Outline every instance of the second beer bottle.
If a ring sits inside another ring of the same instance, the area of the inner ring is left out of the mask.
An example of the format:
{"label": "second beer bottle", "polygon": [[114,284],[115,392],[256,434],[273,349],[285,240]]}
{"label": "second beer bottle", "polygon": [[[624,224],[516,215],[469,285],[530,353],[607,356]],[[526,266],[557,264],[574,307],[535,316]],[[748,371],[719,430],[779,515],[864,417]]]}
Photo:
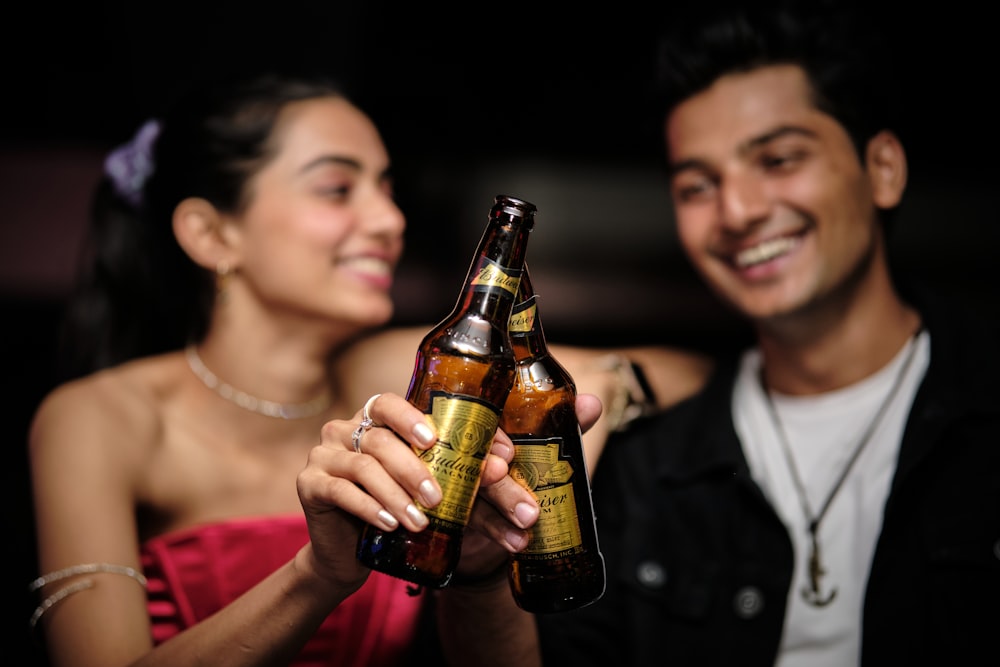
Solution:
{"label": "second beer bottle", "polygon": [[437,588],[448,585],[459,559],[463,534],[479,487],[482,469],[499,423],[501,412],[515,379],[516,365],[507,330],[521,276],[529,234],[534,224],[535,206],[520,199],[498,194],[490,212],[488,222],[468,272],[462,291],[453,311],[424,337],[417,352],[414,369],[406,396],[408,401],[428,414],[437,429],[438,442],[420,455],[442,488],[443,501],[433,509],[417,504],[426,514],[430,525],[420,532],[410,532],[402,527],[387,532],[367,524],[358,540],[357,557],[367,567],[416,584]]}
{"label": "second beer bottle", "polygon": [[576,414],[576,386],[568,371],[553,357],[548,349],[528,271],[526,266],[509,329],[518,365],[518,377],[504,407],[501,426],[514,443],[515,452],[510,475],[537,496],[540,512],[538,520],[532,528],[528,547],[510,557],[508,575],[514,599],[519,606],[529,612],[546,613],[567,611],[588,605],[603,596],[606,577],[604,559],[600,551],[581,431]]}

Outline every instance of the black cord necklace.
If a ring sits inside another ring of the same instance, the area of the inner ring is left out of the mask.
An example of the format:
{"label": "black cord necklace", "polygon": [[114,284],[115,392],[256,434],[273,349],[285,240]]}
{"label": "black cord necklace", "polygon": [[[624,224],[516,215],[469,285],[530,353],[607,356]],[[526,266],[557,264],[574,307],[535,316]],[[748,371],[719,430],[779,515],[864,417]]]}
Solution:
{"label": "black cord necklace", "polygon": [[820,523],[860,454],[868,443],[900,388],[915,355],[918,331],[909,341],[910,349],[888,393],[861,437],[835,484],[827,496],[818,513],[814,514],[811,509],[803,482],[796,466],[788,439],[770,394],[761,376],[761,381],[766,405],[778,435],[780,444],[800,501],[804,515],[807,521],[811,544],[809,564],[809,585],[802,588],[801,593],[804,601],[819,608],[828,605],[836,596],[838,590],[835,586],[825,595],[821,594],[820,579],[826,572],[822,565],[818,533]]}

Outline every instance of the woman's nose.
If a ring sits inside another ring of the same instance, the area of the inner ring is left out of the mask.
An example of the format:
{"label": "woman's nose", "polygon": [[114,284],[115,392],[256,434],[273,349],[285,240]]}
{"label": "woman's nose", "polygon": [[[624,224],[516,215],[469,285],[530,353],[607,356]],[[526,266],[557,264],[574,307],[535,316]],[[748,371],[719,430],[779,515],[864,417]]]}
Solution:
{"label": "woman's nose", "polygon": [[381,234],[403,235],[406,224],[405,216],[392,196],[386,193],[380,192],[371,199],[368,205],[369,209],[366,213],[366,217],[373,222],[373,227]]}

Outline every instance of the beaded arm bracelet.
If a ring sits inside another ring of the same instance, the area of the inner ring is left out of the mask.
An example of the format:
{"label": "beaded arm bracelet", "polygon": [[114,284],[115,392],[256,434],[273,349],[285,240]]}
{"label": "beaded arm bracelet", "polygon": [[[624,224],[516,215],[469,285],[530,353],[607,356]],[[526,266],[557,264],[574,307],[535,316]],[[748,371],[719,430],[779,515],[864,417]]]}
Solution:
{"label": "beaded arm bracelet", "polygon": [[[135,580],[145,589],[147,585],[147,580],[145,576],[132,567],[108,563],[86,563],[72,566],[45,574],[32,581],[29,585],[29,592],[35,592],[50,583],[81,574],[104,573],[118,574],[129,577]],[[29,622],[32,629],[36,626],[42,615],[49,609],[70,595],[94,587],[94,582],[90,579],[83,579],[60,589],[46,598],[42,602],[34,611]]]}
{"label": "beaded arm bracelet", "polygon": [[612,353],[600,358],[593,367],[598,370],[615,372],[617,379],[616,391],[606,408],[606,417],[609,430],[613,432],[623,431],[636,418],[650,414],[656,410],[656,397],[640,365],[621,354]]}

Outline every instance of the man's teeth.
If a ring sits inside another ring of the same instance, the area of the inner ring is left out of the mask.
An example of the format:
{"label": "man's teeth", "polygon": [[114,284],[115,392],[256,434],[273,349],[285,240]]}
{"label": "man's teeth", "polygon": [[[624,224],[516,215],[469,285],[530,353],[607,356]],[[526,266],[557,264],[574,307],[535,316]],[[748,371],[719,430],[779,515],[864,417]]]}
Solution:
{"label": "man's teeth", "polygon": [[753,247],[744,250],[738,253],[735,258],[735,262],[738,267],[743,268],[768,261],[791,250],[797,243],[797,239],[790,237],[781,237],[765,241]]}

